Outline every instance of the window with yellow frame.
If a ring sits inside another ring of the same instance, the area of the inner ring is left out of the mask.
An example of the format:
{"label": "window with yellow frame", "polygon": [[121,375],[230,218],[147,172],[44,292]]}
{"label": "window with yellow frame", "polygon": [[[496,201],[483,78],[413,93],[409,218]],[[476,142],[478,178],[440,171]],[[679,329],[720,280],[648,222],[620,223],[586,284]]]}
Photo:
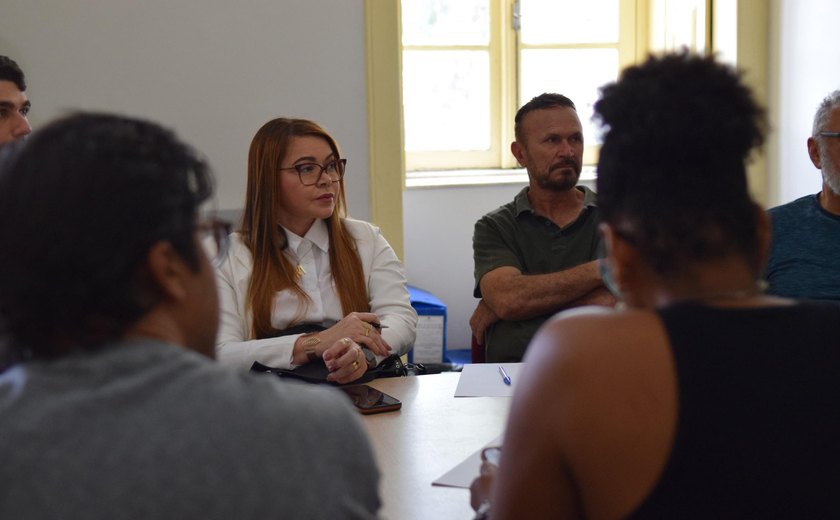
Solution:
{"label": "window with yellow frame", "polygon": [[402,0],[402,87],[406,166],[407,171],[475,169],[509,169],[517,166],[508,148],[513,137],[513,117],[520,106],[541,92],[557,92],[567,95],[576,103],[584,128],[586,148],[584,162],[593,165],[597,159],[598,134],[590,119],[600,85],[616,79],[621,68],[632,63],[642,54],[640,0]]}

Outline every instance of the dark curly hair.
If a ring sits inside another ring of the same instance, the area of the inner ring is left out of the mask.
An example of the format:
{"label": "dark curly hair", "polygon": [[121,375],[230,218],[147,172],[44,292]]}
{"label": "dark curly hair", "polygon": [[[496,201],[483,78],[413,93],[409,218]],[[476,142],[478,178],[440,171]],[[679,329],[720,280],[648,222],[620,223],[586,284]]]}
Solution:
{"label": "dark curly hair", "polygon": [[749,195],[745,167],[752,150],[763,143],[766,126],[765,115],[736,71],[710,57],[696,56],[685,51],[647,59],[644,63],[625,69],[618,81],[602,87],[601,98],[595,105],[595,116],[604,126],[603,144],[600,153],[597,182],[598,203],[603,219],[635,244],[657,273],[667,276],[694,262],[724,257],[734,253],[744,255],[758,266],[757,207]]}
{"label": "dark curly hair", "polygon": [[158,241],[168,241],[192,268],[198,271],[200,264],[194,237],[198,206],[211,195],[212,187],[207,165],[172,133],[154,123],[106,114],[77,114],[55,121],[40,130],[22,144],[4,148],[0,165],[0,243],[4,244],[0,257],[0,316],[7,341],[18,358],[56,356],[76,349],[92,349],[123,336],[128,327],[158,303],[159,295],[149,283],[144,264],[150,247]]}

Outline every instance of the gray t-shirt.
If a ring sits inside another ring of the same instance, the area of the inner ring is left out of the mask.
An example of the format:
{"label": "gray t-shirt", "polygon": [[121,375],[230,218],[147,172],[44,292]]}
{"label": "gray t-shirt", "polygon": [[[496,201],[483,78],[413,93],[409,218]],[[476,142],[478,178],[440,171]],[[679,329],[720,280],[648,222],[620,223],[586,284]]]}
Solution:
{"label": "gray t-shirt", "polygon": [[0,518],[168,519],[376,518],[379,507],[378,471],[362,425],[346,398],[333,389],[280,381],[269,375],[241,374],[179,347],[149,339],[107,346],[99,351],[17,365],[0,376]]}

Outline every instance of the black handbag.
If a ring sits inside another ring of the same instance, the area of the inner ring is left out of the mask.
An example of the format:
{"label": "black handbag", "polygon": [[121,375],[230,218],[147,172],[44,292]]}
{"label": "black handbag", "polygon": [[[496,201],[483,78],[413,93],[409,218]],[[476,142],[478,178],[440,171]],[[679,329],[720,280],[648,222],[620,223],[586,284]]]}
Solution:
{"label": "black handbag", "polygon": [[[301,380],[306,382],[320,384],[325,383],[337,386],[341,384],[326,380],[329,372],[323,360],[314,362],[291,369],[276,368],[267,366],[255,361],[250,368],[250,372],[263,373],[272,373],[279,377]],[[404,364],[399,355],[393,354],[383,360],[375,367],[370,369],[360,378],[347,384],[356,384],[365,383],[380,377],[395,377],[425,374],[427,369],[421,364]]]}
{"label": "black handbag", "polygon": [[[318,384],[326,383],[336,386],[341,386],[341,384],[326,380],[329,372],[323,360],[319,360],[291,369],[270,367],[256,361],[252,365],[249,371],[259,373],[272,373],[279,377],[295,379]],[[361,378],[347,384],[356,384],[365,383],[380,377],[396,377],[408,375],[418,375],[427,373],[426,368],[421,364],[404,364],[399,355],[393,354],[382,360],[376,367],[368,370]],[[276,336],[311,333],[326,330],[322,325],[308,323],[295,326],[278,332]]]}

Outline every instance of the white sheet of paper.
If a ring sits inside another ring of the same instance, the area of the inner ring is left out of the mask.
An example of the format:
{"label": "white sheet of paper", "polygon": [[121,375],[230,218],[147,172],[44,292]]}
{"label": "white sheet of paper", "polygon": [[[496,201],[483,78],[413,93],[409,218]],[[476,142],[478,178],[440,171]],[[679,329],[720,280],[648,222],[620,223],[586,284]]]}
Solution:
{"label": "white sheet of paper", "polygon": [[[455,397],[508,397],[512,395],[517,382],[520,369],[522,363],[472,363],[474,364],[464,364],[455,393]],[[505,385],[499,371],[499,366],[503,367],[511,379],[511,385]]]}
{"label": "white sheet of paper", "polygon": [[501,446],[503,441],[503,435],[500,435],[489,442],[483,447],[468,457],[439,478],[432,482],[432,486],[443,486],[450,487],[469,488],[473,480],[479,476],[481,463],[481,452],[484,447],[495,446]]}
{"label": "white sheet of paper", "polygon": [[444,317],[441,315],[419,315],[416,327],[416,337],[413,349],[413,362],[418,363],[441,363],[443,358],[443,349]]}

